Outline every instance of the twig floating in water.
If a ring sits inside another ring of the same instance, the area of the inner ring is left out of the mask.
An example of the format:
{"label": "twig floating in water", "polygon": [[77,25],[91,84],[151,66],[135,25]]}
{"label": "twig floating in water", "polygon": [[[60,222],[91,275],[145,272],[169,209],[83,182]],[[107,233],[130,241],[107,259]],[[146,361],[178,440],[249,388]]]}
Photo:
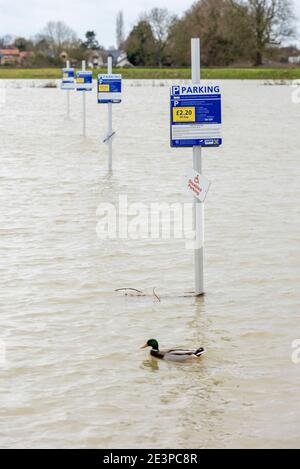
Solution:
{"label": "twig floating in water", "polygon": [[[129,288],[124,288],[116,289],[115,292],[117,292],[124,291],[126,296],[128,294],[127,291],[131,291],[139,294],[135,296],[146,296],[143,292],[134,288],[131,288],[127,287]],[[134,296],[133,294],[132,296]]]}
{"label": "twig floating in water", "polygon": [[196,293],[191,291],[189,292],[184,292],[184,294],[178,295],[170,294],[166,294],[162,296],[160,296],[155,292],[156,287],[153,288],[152,295],[151,294],[147,294],[140,290],[133,288],[127,287],[125,288],[120,288],[115,290],[115,292],[124,292],[125,296],[140,297],[148,297],[153,296],[156,301],[160,303],[162,298],[199,298],[204,296],[204,294],[199,296],[199,295],[194,294]]}
{"label": "twig floating in water", "polygon": [[158,302],[162,302],[161,301],[160,297],[156,294],[155,289],[154,287],[153,289],[153,294],[158,301]]}

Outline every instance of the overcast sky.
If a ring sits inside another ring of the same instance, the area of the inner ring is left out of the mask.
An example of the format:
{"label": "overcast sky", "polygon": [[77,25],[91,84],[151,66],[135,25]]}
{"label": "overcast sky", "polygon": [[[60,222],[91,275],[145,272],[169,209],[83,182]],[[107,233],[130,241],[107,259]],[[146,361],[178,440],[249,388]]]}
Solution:
{"label": "overcast sky", "polygon": [[[82,38],[87,30],[94,30],[97,34],[98,40],[105,48],[115,44],[115,19],[119,10],[122,10],[124,14],[126,33],[129,32],[141,12],[146,11],[154,7],[165,7],[174,13],[180,15],[194,3],[194,0],[24,0],[0,0],[0,36],[7,34],[18,36],[32,37],[41,30],[48,21],[54,21],[61,20],[77,32],[77,34]],[[300,25],[300,0],[294,0],[295,11],[298,17],[298,25]]]}

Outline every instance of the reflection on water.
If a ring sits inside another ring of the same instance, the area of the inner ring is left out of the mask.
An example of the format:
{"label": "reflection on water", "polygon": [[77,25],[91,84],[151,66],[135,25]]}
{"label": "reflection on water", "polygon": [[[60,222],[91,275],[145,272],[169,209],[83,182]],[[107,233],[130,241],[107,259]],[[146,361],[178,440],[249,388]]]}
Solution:
{"label": "reflection on water", "polygon": [[[114,144],[114,174],[107,174],[107,147],[100,142],[106,132],[107,108],[97,105],[94,93],[87,95],[87,139],[81,137],[81,97],[74,92],[71,100],[72,120],[65,121],[65,95],[59,90],[25,86],[21,81],[17,88],[7,83],[6,107],[1,109],[1,162],[0,278],[1,324],[0,339],[6,348],[6,364],[0,368],[1,388],[0,447],[189,447],[299,447],[300,435],[299,367],[291,362],[291,344],[299,335],[299,298],[297,280],[299,249],[297,235],[299,228],[299,140],[296,124],[299,120],[300,107],[292,103],[290,86],[267,87],[256,81],[223,82],[224,144],[220,149],[208,149],[203,152],[204,172],[213,183],[206,202],[205,286],[206,295],[199,299],[185,293],[193,291],[193,254],[181,240],[99,240],[96,234],[99,203],[118,203],[120,194],[127,194],[129,203],[188,202],[189,198],[182,190],[182,176],[192,160],[190,150],[169,149],[169,94],[167,86],[152,86],[151,82],[125,84],[124,103],[114,108],[114,129],[118,132]],[[198,364],[180,364],[154,360],[138,347],[149,337],[156,337],[162,348],[204,346],[207,352]],[[146,296],[125,296],[114,291],[124,287],[142,290]],[[153,288],[161,300],[154,298]]]}
{"label": "reflection on water", "polygon": [[142,366],[146,368],[150,368],[153,371],[157,371],[161,368],[159,368],[159,364],[158,360],[153,357],[148,358],[150,359],[145,360],[142,362]]}

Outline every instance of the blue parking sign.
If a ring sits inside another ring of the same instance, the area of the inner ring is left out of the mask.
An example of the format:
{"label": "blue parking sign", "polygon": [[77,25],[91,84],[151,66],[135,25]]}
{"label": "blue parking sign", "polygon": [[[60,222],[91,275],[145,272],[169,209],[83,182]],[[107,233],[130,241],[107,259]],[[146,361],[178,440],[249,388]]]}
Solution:
{"label": "blue parking sign", "polygon": [[78,71],[76,75],[76,87],[77,91],[92,91],[93,84],[92,79],[92,72],[90,71]]}
{"label": "blue parking sign", "polygon": [[171,147],[191,147],[195,146],[208,147],[220,146],[222,142],[221,126],[222,122],[221,115],[221,94],[219,85],[176,85],[171,88],[170,113],[171,126],[170,130]]}
{"label": "blue parking sign", "polygon": [[122,83],[122,75],[116,74],[106,74],[104,75],[98,75],[97,85],[98,103],[111,103],[115,104],[117,103],[121,103]]}
{"label": "blue parking sign", "polygon": [[75,89],[75,73],[74,68],[67,68],[67,67],[62,69],[62,76],[61,89],[64,90],[71,90]]}

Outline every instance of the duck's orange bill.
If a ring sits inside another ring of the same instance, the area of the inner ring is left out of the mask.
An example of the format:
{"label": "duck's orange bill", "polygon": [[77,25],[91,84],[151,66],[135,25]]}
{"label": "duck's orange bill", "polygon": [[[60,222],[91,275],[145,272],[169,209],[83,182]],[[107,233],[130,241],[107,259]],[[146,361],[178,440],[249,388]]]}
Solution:
{"label": "duck's orange bill", "polygon": [[140,348],[143,349],[149,346],[148,345],[147,343]]}

